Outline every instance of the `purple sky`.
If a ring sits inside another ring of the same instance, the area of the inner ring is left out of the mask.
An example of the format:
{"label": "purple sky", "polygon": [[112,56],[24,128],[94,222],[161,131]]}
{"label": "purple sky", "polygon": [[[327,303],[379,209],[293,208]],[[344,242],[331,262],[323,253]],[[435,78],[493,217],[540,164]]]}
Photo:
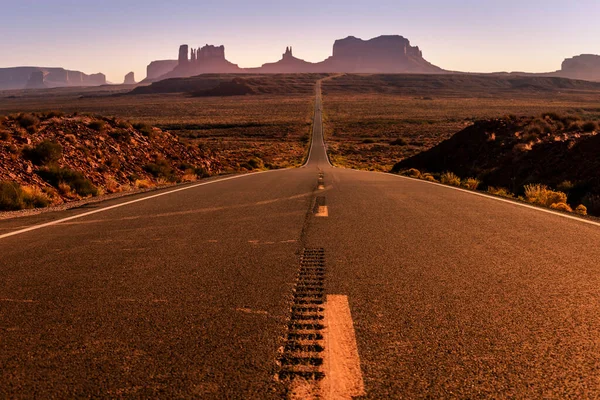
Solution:
{"label": "purple sky", "polygon": [[311,61],[320,61],[331,55],[333,40],[351,35],[366,39],[385,34],[397,34],[405,36],[422,49],[427,60],[445,69],[482,72],[501,71],[520,71],[543,72],[557,70],[564,58],[583,53],[600,54],[598,39],[600,32],[600,3],[596,0],[579,0],[575,2],[548,0],[512,0],[496,1],[476,0],[364,1],[322,1],[305,0],[301,2],[271,1],[221,1],[81,0],[0,0],[0,68],[22,65],[59,66],[89,73],[104,72],[111,82],[121,82],[128,71],[135,71],[137,80],[144,79],[146,66],[151,60],[176,58],[178,46],[184,43],[194,46],[207,44],[225,45],[227,59],[245,68],[278,60],[288,44],[293,46],[295,56]]}

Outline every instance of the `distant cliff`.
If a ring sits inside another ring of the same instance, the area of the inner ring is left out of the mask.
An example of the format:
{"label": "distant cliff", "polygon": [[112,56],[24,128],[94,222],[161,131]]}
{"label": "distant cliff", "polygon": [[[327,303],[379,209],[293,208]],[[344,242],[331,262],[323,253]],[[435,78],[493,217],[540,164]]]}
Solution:
{"label": "distant cliff", "polygon": [[574,79],[578,79],[594,81],[600,81],[600,55],[584,54],[563,60],[561,70],[556,73],[560,76]]}
{"label": "distant cliff", "polygon": [[96,74],[88,75],[78,71],[72,71],[61,68],[29,67],[15,67],[13,68],[0,68],[0,90],[21,89],[30,88],[28,89],[61,87],[70,86],[97,86],[106,84],[106,79],[105,75],[100,73]]}
{"label": "distant cliff", "polygon": [[313,63],[294,57],[291,47],[287,47],[280,61],[265,64],[257,68],[249,68],[243,69],[225,59],[225,46],[215,46],[207,45],[201,48],[195,49],[185,45],[180,46],[178,61],[160,61],[165,70],[171,66],[171,70],[160,75],[154,65],[158,65],[158,60],[148,65],[148,75],[147,80],[152,81],[171,78],[189,77],[206,73],[343,73],[444,73],[445,71],[425,60],[419,47],[411,46],[410,41],[402,36],[381,36],[367,41],[354,37],[350,37],[335,41],[332,56],[320,63]]}

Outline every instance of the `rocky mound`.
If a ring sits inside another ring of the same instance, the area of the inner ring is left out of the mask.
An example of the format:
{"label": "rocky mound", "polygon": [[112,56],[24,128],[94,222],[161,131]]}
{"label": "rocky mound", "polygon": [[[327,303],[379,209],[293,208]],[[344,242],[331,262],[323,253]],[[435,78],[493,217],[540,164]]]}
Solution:
{"label": "rocky mound", "polygon": [[539,118],[525,117],[508,117],[500,119],[480,121],[458,133],[434,148],[402,161],[394,166],[393,171],[397,172],[413,168],[429,172],[440,172],[451,171],[463,178],[474,177],[480,180],[484,186],[504,187],[516,194],[522,194],[524,185],[537,183],[560,189],[568,193],[570,202],[586,204],[595,215],[600,212],[600,144],[600,138],[598,124],[592,121],[582,121],[578,116],[562,116],[552,113],[548,113]]}
{"label": "rocky mound", "polygon": [[235,78],[230,81],[220,82],[216,87],[206,90],[201,91],[194,93],[194,96],[199,97],[210,97],[233,96],[237,96],[255,94],[254,90],[249,86],[246,80],[239,78]]}
{"label": "rocky mound", "polygon": [[253,94],[305,94],[314,92],[314,86],[317,80],[329,76],[325,74],[238,74],[234,75],[222,74],[205,74],[187,78],[176,78],[159,81],[147,86],[138,87],[130,92],[131,95],[171,93],[186,93],[198,96],[227,96]]}
{"label": "rocky mound", "polygon": [[14,182],[38,193],[50,203],[59,204],[63,202],[104,192],[111,193],[129,190],[136,187],[150,187],[157,184],[192,180],[221,171],[220,164],[216,157],[197,148],[180,142],[177,137],[159,129],[142,124],[134,124],[114,119],[72,115],[64,116],[56,112],[42,115],[24,114],[0,118],[0,183]]}

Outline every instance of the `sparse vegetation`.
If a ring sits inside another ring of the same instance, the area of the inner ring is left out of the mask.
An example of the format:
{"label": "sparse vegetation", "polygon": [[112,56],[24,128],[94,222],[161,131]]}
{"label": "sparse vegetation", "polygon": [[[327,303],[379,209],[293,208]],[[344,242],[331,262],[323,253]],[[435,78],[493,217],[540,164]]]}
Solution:
{"label": "sparse vegetation", "polygon": [[35,127],[40,122],[38,118],[32,114],[22,113],[22,114],[17,115],[16,120],[21,127],[25,129],[29,129]]}
{"label": "sparse vegetation", "polygon": [[73,191],[78,195],[84,197],[95,196],[98,194],[98,190],[89,179],[85,178],[82,173],[71,169],[52,166],[50,167],[45,167],[37,171],[38,175],[47,182],[56,188],[64,192]]}
{"label": "sparse vegetation", "polygon": [[168,161],[164,159],[159,159],[152,163],[147,164],[144,166],[144,170],[149,173],[156,178],[160,178],[170,182],[175,182],[177,179],[175,172]]}
{"label": "sparse vegetation", "polygon": [[2,181],[0,184],[0,211],[12,211],[30,208],[39,208],[48,206],[50,203],[50,199],[38,189],[24,187],[15,182]]}
{"label": "sparse vegetation", "polygon": [[45,140],[32,147],[28,146],[23,149],[23,154],[24,158],[31,161],[35,165],[40,166],[58,162],[62,156],[63,147],[59,143],[49,140]]}
{"label": "sparse vegetation", "polygon": [[472,178],[463,179],[461,183],[463,187],[468,189],[471,190],[477,190],[480,184],[480,182],[478,179]]}
{"label": "sparse vegetation", "polygon": [[455,174],[451,172],[444,172],[440,177],[440,183],[445,184],[453,186],[461,186],[461,179]]}
{"label": "sparse vegetation", "polygon": [[555,205],[561,209],[565,208],[559,204],[567,204],[567,195],[563,192],[551,190],[547,186],[539,184],[531,184],[524,187],[526,201],[530,202],[530,203],[547,207],[551,207]]}
{"label": "sparse vegetation", "polygon": [[91,122],[88,125],[89,128],[96,131],[103,131],[105,128],[106,124],[104,121],[100,120],[95,120]]}

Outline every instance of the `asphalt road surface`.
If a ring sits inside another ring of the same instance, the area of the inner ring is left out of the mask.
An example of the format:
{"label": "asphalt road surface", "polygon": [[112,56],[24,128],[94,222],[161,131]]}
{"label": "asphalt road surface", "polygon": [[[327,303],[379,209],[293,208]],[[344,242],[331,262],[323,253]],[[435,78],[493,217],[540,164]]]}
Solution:
{"label": "asphalt road surface", "polygon": [[[326,293],[349,296],[367,398],[600,398],[600,226],[454,189],[392,175],[332,168],[327,159],[321,128],[321,102],[317,99],[312,147],[307,164],[301,168],[222,178],[210,182],[123,198],[68,211],[0,221],[0,398],[176,398],[279,399],[285,397],[285,386],[274,378],[280,367],[275,363],[286,332],[300,255],[304,248],[323,248],[326,255]],[[327,217],[315,217],[315,203],[327,207]],[[320,172],[324,174],[324,189],[318,189]]]}

